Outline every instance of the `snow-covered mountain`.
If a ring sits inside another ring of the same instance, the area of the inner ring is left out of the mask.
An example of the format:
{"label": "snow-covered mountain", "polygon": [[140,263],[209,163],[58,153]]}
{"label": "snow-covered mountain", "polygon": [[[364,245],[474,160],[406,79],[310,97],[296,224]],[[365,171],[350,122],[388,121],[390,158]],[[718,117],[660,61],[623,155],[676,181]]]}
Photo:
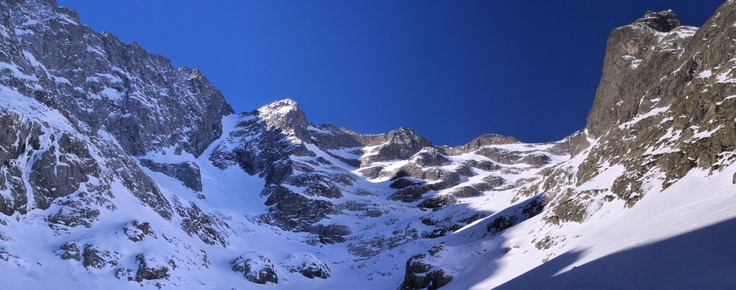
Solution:
{"label": "snow-covered mountain", "polygon": [[339,126],[311,124],[297,103],[289,99],[276,101],[251,112],[235,114],[222,96],[197,69],[173,68],[166,58],[150,54],[134,43],[125,45],[109,33],[98,33],[81,24],[76,13],[49,0],[0,1],[0,276],[6,289],[76,288],[315,289],[334,287],[349,289],[586,288],[733,288],[736,284],[736,252],[730,243],[736,235],[736,164],[736,3],[728,0],[702,28],[684,26],[673,11],[649,12],[632,24],[613,30],[609,39],[603,75],[586,128],[558,142],[528,145],[512,137],[486,134],[460,147],[438,146],[407,127],[382,134],[361,134]]}

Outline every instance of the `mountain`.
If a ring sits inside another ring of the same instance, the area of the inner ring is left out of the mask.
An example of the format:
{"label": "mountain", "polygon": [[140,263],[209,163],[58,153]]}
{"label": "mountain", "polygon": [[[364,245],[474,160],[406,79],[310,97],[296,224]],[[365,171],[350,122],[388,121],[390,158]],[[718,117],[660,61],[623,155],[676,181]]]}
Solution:
{"label": "mountain", "polygon": [[333,287],[356,289],[573,288],[733,288],[736,255],[729,243],[734,237],[736,118],[736,24],[736,3],[728,0],[702,28],[684,26],[674,11],[648,12],[633,23],[613,30],[608,41],[603,75],[585,128],[558,142],[528,144],[507,136],[485,134],[461,146],[437,146],[410,128],[399,128],[384,134],[361,134],[339,126],[312,124],[294,100],[279,100],[250,112],[236,114],[198,69],[174,68],[166,58],[148,53],[135,43],[123,44],[110,33],[98,33],[79,23],[78,14],[49,0],[0,1],[0,276],[7,289],[76,288],[277,288],[318,289]]}

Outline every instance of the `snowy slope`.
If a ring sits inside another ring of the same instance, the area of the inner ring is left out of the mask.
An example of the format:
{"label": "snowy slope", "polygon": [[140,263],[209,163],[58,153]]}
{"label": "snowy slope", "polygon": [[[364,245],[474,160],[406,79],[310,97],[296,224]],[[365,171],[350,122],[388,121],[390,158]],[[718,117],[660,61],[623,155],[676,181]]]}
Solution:
{"label": "snowy slope", "polygon": [[0,276],[6,289],[84,288],[245,289],[411,289],[443,287],[447,289],[630,288],[734,288],[734,251],[730,245],[734,236],[736,121],[734,51],[736,4],[728,0],[702,29],[684,26],[672,11],[648,12],[645,17],[612,32],[602,81],[586,128],[558,142],[528,145],[512,137],[487,134],[459,147],[437,146],[408,127],[381,134],[361,134],[339,126],[311,124],[296,102],[282,99],[250,112],[234,115],[217,90],[197,70],[172,68],[165,58],[149,54],[135,44],[122,44],[109,33],[99,34],[80,24],[75,13],[50,1],[29,0],[0,4],[7,19],[0,27],[0,213]]}

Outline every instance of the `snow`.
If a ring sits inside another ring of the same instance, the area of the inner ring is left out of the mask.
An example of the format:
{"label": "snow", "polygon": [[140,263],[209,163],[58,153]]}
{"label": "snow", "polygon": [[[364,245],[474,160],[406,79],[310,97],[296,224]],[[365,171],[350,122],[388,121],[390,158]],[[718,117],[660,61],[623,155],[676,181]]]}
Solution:
{"label": "snow", "polygon": [[635,69],[638,67],[642,60],[640,59],[635,58],[634,56],[628,55],[624,55],[622,58],[628,61],[630,61],[631,65],[631,69]]}
{"label": "snow", "polygon": [[722,101],[715,103],[720,106],[721,105],[725,102],[729,100],[736,99],[736,95],[733,95],[725,97]]}
{"label": "snow", "polygon": [[736,78],[734,78],[730,76],[732,71],[730,70],[727,72],[726,72],[719,74],[716,78],[718,83],[736,83]]}
{"label": "snow", "polygon": [[655,108],[644,114],[640,114],[634,117],[633,119],[618,126],[620,129],[624,129],[645,119],[659,115],[661,113],[666,112],[669,110],[669,106],[665,107],[661,107]]}
{"label": "snow", "polygon": [[44,69],[45,71],[45,66],[42,65],[31,53],[27,51],[23,51],[23,54],[28,61],[29,61],[32,66],[36,67],[40,67]]}
{"label": "snow", "polygon": [[73,126],[69,122],[62,114],[55,110],[51,109],[40,103],[34,99],[26,97],[22,95],[14,89],[0,85],[0,107],[15,111],[24,116],[30,116],[34,119],[41,120],[53,124],[57,128],[63,131],[74,132]]}
{"label": "snow", "polygon": [[347,159],[357,159],[364,155],[356,153],[361,151],[362,148],[358,147],[355,148],[347,148],[336,150],[329,150],[329,153],[333,155]]}
{"label": "snow", "polygon": [[16,77],[23,80],[32,81],[38,81],[38,78],[34,76],[25,74],[26,73],[22,73],[17,65],[7,63],[3,62],[0,62],[0,71],[5,70],[10,70],[13,74]]}
{"label": "snow", "polygon": [[310,125],[307,129],[312,132],[319,133],[319,134],[332,135],[332,132],[316,127]]}
{"label": "snow", "polygon": [[98,93],[96,94],[89,94],[88,97],[94,99],[103,100],[101,99],[117,100],[121,99],[123,95],[123,93],[119,92],[116,90],[109,87],[106,87]]}
{"label": "snow", "polygon": [[578,190],[583,191],[583,190],[606,189],[610,189],[615,179],[622,175],[626,170],[623,165],[616,165],[610,167],[606,166],[602,169],[600,174],[596,175],[595,177],[579,186],[578,185]]}
{"label": "snow", "polygon": [[[555,235],[569,237],[565,246],[547,252],[543,251],[530,255],[504,255],[497,263],[500,270],[494,275],[473,286],[472,289],[483,289],[494,288],[517,276],[525,282],[513,284],[517,287],[523,285],[524,289],[537,287],[569,271],[577,269],[587,269],[585,264],[594,263],[599,259],[643,247],[655,251],[665,250],[676,256],[684,250],[692,249],[689,245],[678,243],[662,243],[687,234],[736,217],[736,197],[733,193],[735,187],[731,182],[736,166],[733,165],[722,171],[709,176],[706,171],[693,170],[685,177],[662,192],[654,187],[633,209],[626,209],[618,202],[607,203],[586,223],[565,227],[555,231]],[[519,225],[504,235],[512,245],[525,245],[523,234],[539,226],[539,218],[534,218]],[[616,271],[597,272],[593,268],[584,272],[587,277],[578,274],[574,276],[590,281],[603,280],[606,275],[612,275]],[[636,259],[637,263],[645,263],[636,269],[664,267],[673,268],[656,260],[646,260]],[[663,277],[646,276],[660,287],[669,288],[671,274]],[[618,281],[606,280],[612,288],[627,288],[624,283],[632,282],[630,277],[622,278]],[[527,269],[523,266],[529,263],[542,265],[527,275],[519,276]],[[554,289],[569,289],[576,281],[564,280],[565,284],[555,285]],[[611,262],[617,271],[624,270],[630,264],[618,264],[615,260]],[[718,251],[709,251],[708,255],[719,255],[725,248],[719,246]],[[550,262],[543,264],[538,261],[548,256],[553,257]],[[719,239],[728,239],[727,236],[716,234]],[[720,260],[715,256],[711,256],[705,259]],[[679,261],[675,265],[679,267],[685,266]],[[719,265],[717,267],[731,268],[733,266]],[[712,268],[699,270],[711,271],[717,269]],[[562,268],[556,269],[560,263],[564,263]],[[529,258],[535,255],[538,260]],[[690,273],[689,277],[698,276]],[[670,249],[660,247],[675,247]]]}
{"label": "snow", "polygon": [[699,78],[708,78],[712,76],[713,74],[711,70],[704,70],[696,77]]}
{"label": "snow", "polygon": [[[708,131],[697,132],[693,135],[692,140],[708,138],[713,134],[718,131],[723,127],[721,126],[720,126]],[[696,129],[698,128],[693,128]]]}

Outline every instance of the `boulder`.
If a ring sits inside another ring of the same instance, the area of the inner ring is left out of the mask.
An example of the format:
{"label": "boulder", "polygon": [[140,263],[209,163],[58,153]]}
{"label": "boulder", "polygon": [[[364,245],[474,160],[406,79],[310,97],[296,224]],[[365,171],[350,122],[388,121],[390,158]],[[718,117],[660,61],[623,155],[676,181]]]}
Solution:
{"label": "boulder", "polygon": [[249,254],[241,256],[230,261],[230,266],[233,271],[241,274],[250,282],[258,284],[265,284],[269,283],[278,284],[278,277],[274,265],[271,260],[261,255],[253,254]]}
{"label": "boulder", "polygon": [[326,264],[310,253],[298,253],[289,255],[283,265],[285,269],[292,273],[299,273],[308,278],[312,279],[316,278],[327,279],[331,274],[331,270]]}
{"label": "boulder", "polygon": [[453,276],[446,274],[443,269],[436,269],[434,266],[423,261],[426,257],[426,254],[419,254],[407,259],[404,280],[398,289],[431,289],[429,290],[438,289],[452,281]]}

